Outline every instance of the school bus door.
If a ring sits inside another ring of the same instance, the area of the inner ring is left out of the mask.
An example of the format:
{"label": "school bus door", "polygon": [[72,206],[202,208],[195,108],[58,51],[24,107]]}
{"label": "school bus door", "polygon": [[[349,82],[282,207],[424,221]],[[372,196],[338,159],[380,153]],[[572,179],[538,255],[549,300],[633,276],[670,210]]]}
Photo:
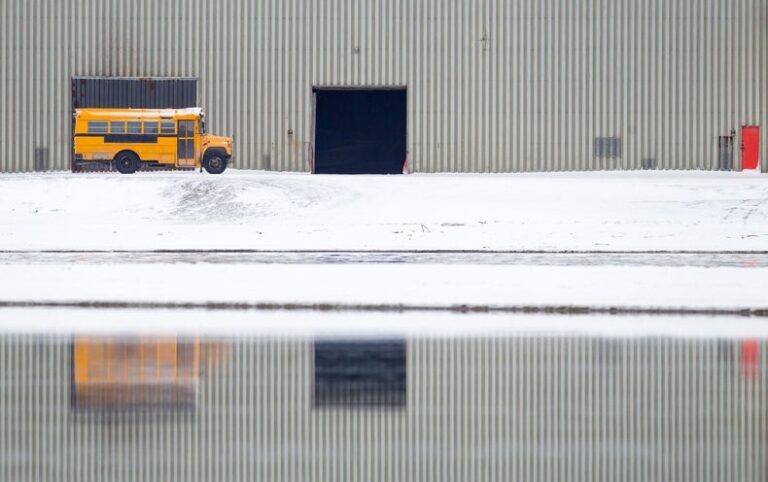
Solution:
{"label": "school bus door", "polygon": [[177,166],[196,166],[195,143],[195,136],[194,132],[195,124],[195,120],[178,120],[177,133]]}

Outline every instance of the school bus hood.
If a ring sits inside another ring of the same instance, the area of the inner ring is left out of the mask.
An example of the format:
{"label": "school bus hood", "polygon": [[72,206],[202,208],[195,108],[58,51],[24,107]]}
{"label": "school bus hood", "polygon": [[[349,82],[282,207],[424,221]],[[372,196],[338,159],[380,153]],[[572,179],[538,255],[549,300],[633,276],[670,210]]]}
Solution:
{"label": "school bus hood", "polygon": [[232,138],[225,136],[219,136],[206,134],[203,140],[203,145],[204,149],[211,148],[224,148],[228,155],[232,155]]}

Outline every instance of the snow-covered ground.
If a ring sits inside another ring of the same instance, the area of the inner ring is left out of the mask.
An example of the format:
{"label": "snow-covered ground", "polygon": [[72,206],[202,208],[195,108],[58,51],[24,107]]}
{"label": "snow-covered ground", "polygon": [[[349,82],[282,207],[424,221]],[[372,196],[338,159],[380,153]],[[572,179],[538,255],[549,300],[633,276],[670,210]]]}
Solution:
{"label": "snow-covered ground", "polygon": [[628,267],[604,266],[532,266],[381,264],[330,265],[147,264],[90,265],[90,264],[1,265],[0,301],[89,301],[93,300],[151,302],[343,303],[406,304],[449,306],[459,304],[504,305],[576,305],[598,307],[653,307],[698,309],[715,308],[768,308],[768,299],[765,295],[768,268]]}
{"label": "snow-covered ground", "polygon": [[[664,251],[768,251],[768,176],[751,173],[638,172],[490,175],[322,176],[239,171],[228,171],[220,177],[196,173],[86,174],[0,174],[0,250],[152,250],[156,249],[353,250],[439,250]],[[493,264],[461,261],[393,264],[378,262],[324,264],[311,260],[266,264],[202,257],[198,264],[171,258],[132,263],[129,253],[105,253],[127,259],[109,261],[103,254],[71,253],[59,259],[53,254],[29,253],[0,255],[0,301],[84,301],[314,303],[399,303],[427,305],[578,305],[600,307],[729,308],[765,308],[768,267],[765,262],[689,263],[618,263],[595,256],[594,267],[582,257],[575,263],[530,261]]]}
{"label": "snow-covered ground", "polygon": [[230,170],[218,177],[192,172],[120,174],[0,174],[0,250],[225,248],[230,249],[483,249],[564,250],[768,250],[768,176],[754,173],[684,172],[617,172],[489,175],[321,176]]}

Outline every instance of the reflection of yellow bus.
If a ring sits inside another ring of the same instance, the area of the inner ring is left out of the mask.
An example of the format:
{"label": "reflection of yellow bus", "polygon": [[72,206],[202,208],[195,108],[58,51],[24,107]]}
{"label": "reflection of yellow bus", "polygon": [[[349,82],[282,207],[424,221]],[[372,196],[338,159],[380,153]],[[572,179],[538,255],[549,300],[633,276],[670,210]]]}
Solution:
{"label": "reflection of yellow bus", "polygon": [[78,408],[94,408],[103,409],[166,405],[176,406],[180,405],[194,406],[201,373],[201,343],[196,339],[179,339],[175,337],[146,337],[112,338],[79,336],[75,338],[73,358],[74,402]]}
{"label": "reflection of yellow bus", "polygon": [[121,173],[132,173],[143,168],[205,168],[208,173],[218,174],[224,171],[232,156],[232,138],[210,135],[205,132],[204,114],[201,108],[183,109],[77,109],[75,113],[73,170],[78,170],[92,164],[111,165]]}

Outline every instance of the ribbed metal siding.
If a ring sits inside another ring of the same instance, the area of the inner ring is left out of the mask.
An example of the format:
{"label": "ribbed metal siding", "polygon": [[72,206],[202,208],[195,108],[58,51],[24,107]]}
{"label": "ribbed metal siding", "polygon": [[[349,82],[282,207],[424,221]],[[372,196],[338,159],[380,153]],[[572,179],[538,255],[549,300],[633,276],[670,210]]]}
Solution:
{"label": "ribbed metal siding", "polygon": [[72,108],[102,107],[117,108],[184,108],[197,106],[197,79],[161,78],[110,78],[88,77],[74,77],[72,81]]}
{"label": "ribbed metal siding", "polygon": [[[232,338],[228,358],[207,368],[196,412],[134,413],[111,416],[75,413],[70,409],[70,337],[0,336],[0,481],[211,481],[296,480],[321,481],[566,481],[766,481],[767,471],[768,430],[765,356],[761,359],[755,379],[743,374],[738,340],[542,338],[514,337],[434,339],[422,338],[407,340],[407,407],[403,409],[314,409],[311,405],[312,373],[310,340],[298,338]],[[763,340],[758,346],[763,353],[768,346]]]}
{"label": "ribbed metal siding", "polygon": [[[768,8],[763,0],[580,0],[571,3],[557,0],[330,0],[319,2],[304,0],[119,0],[7,0],[0,3],[0,105],[0,171],[32,170],[35,147],[50,148],[52,169],[68,168],[69,79],[73,76],[176,76],[200,78],[200,102],[209,114],[211,132],[235,135],[237,167],[308,171],[312,123],[311,86],[408,86],[408,145],[413,171],[509,171],[640,168],[642,159],[656,159],[659,168],[717,168],[717,137],[748,123],[762,126],[762,169],[768,171],[768,28]],[[606,160],[592,156],[595,137],[622,137],[623,158]]]}

